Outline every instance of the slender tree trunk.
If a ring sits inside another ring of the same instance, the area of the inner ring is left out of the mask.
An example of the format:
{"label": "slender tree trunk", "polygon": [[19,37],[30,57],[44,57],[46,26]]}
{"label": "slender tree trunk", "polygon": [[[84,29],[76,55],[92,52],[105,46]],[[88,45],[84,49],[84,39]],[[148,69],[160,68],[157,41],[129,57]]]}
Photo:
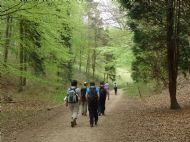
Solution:
{"label": "slender tree trunk", "polygon": [[175,41],[174,24],[174,2],[176,1],[172,0],[167,0],[167,4],[168,8],[167,13],[167,44],[168,64],[169,82],[169,89],[171,104],[170,108],[173,109],[179,109],[180,107],[177,101],[176,97],[176,93],[177,77],[177,65],[176,48]]}
{"label": "slender tree trunk", "polygon": [[23,39],[24,35],[24,22],[21,18],[20,23],[20,56],[19,54],[20,58],[20,80],[19,87],[20,85],[19,91],[23,91],[23,77],[24,65],[23,67],[24,61],[24,47],[23,42],[24,44],[24,37]]}
{"label": "slender tree trunk", "polygon": [[84,48],[80,48],[80,52],[79,55],[80,53],[79,66],[79,70],[81,73],[82,61],[82,49]]}
{"label": "slender tree trunk", "polygon": [[8,16],[7,14],[7,18],[6,25],[7,23],[6,28],[5,39],[6,37],[5,41],[4,54],[4,62],[5,68],[7,63],[8,57],[8,51],[10,44],[11,32],[12,28],[11,23],[12,25],[12,19],[9,14]]}
{"label": "slender tree trunk", "polygon": [[92,58],[93,56],[92,61],[93,59],[92,64],[92,71],[93,79],[95,77],[95,73],[96,63],[96,49],[94,49],[93,52],[93,54]]}
{"label": "slender tree trunk", "polygon": [[[95,26],[95,41],[94,45],[95,43],[93,51],[93,56],[92,69],[93,73],[92,71],[93,75],[93,79],[95,76],[96,62],[96,56],[98,55],[96,55],[97,41],[97,29]],[[95,20],[95,22],[96,22],[96,21]]]}
{"label": "slender tree trunk", "polygon": [[[189,48],[190,46],[190,32],[189,30],[187,34],[188,36]],[[189,74],[190,72],[190,65],[188,68]]]}
{"label": "slender tree trunk", "polygon": [[[69,48],[69,52],[72,56],[73,53],[72,52],[72,44],[71,41],[72,37],[71,33],[72,35],[72,30],[70,26],[71,25],[67,25],[67,29],[66,29],[68,36],[67,47]],[[72,79],[73,67],[73,63],[71,59],[68,63],[68,72],[69,70],[68,75],[68,80],[71,81]],[[67,1],[67,5],[68,3],[67,8],[67,15],[70,17],[71,16],[70,11],[71,2],[69,1]]]}
{"label": "slender tree trunk", "polygon": [[89,73],[90,60],[90,51],[88,51],[87,59],[86,64],[86,73]]}
{"label": "slender tree trunk", "polygon": [[190,48],[190,30],[188,33],[188,38],[189,46]]}
{"label": "slender tree trunk", "polygon": [[58,84],[60,81],[60,77],[61,73],[60,75],[61,65],[60,64],[62,63],[58,64],[57,67],[57,80]]}
{"label": "slender tree trunk", "polygon": [[9,39],[9,25],[10,21],[9,23],[10,19],[10,17],[8,14],[6,21],[6,25],[7,23],[6,27],[6,31],[5,36],[6,40],[5,41],[4,54],[4,62],[5,66],[6,66],[8,55],[8,48],[10,40]]}
{"label": "slender tree trunk", "polygon": [[[24,52],[23,59],[24,65],[23,66],[25,67],[23,68],[25,73],[27,72],[27,52],[25,46],[24,49],[23,54]],[[23,77],[23,86],[26,86],[26,77]]]}
{"label": "slender tree trunk", "polygon": [[88,47],[87,51],[87,55],[86,68],[86,73],[89,73],[90,71],[90,63],[91,59],[90,61],[91,58],[91,54],[90,56],[91,52],[90,49],[91,45],[90,41],[91,39],[90,35],[91,37],[90,32],[90,28],[91,16],[90,12],[91,6],[91,2],[88,2],[88,6],[87,4],[88,10],[88,14],[87,12],[88,18],[88,45],[87,49]]}
{"label": "slender tree trunk", "polygon": [[71,81],[72,79],[72,63],[73,65],[72,61],[69,61],[68,64],[68,80]]}

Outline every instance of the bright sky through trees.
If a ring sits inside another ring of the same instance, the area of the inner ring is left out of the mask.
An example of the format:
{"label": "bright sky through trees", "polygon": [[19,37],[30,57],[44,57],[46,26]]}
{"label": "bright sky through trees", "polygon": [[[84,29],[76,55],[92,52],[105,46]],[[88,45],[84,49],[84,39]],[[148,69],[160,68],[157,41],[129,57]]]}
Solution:
{"label": "bright sky through trees", "polygon": [[118,26],[117,21],[115,21],[113,17],[112,12],[111,12],[114,7],[114,6],[110,0],[94,0],[94,2],[98,2],[99,3],[98,6],[99,11],[100,9],[101,14],[100,14],[103,19],[103,23],[107,26],[109,25],[110,26]]}

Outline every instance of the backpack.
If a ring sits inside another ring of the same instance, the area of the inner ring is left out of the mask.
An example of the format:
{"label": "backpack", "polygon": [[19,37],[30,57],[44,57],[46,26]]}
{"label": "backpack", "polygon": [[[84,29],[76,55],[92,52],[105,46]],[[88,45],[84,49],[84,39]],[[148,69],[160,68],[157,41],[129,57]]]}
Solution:
{"label": "backpack", "polygon": [[86,100],[86,92],[87,88],[82,88],[81,91],[81,101],[85,102]]}
{"label": "backpack", "polygon": [[105,88],[104,87],[100,87],[99,91],[100,97],[101,98],[105,98],[107,93]]}
{"label": "backpack", "polygon": [[78,96],[76,90],[76,88],[70,88],[68,91],[68,98],[67,96],[68,100],[68,103],[77,103],[78,101]]}
{"label": "backpack", "polygon": [[88,100],[89,102],[96,101],[98,97],[98,95],[96,89],[97,88],[90,88],[90,92],[88,96]]}

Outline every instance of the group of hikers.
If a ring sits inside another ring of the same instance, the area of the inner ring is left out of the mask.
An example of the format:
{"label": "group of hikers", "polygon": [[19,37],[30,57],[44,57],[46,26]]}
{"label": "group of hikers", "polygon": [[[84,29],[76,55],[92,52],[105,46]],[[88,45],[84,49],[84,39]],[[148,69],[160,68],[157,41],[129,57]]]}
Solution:
{"label": "group of hikers", "polygon": [[[77,80],[72,80],[71,82],[71,86],[69,87],[67,91],[67,95],[65,98],[66,106],[69,106],[70,110],[72,114],[71,127],[73,127],[78,124],[76,122],[79,113],[79,109],[81,105],[81,114],[85,116],[87,116],[87,107],[88,109],[90,121],[90,126],[93,127],[95,123],[96,126],[98,121],[98,116],[103,115],[105,115],[105,103],[107,98],[109,101],[110,96],[109,89],[109,85],[108,83],[104,83],[104,81],[100,81],[99,86],[97,86],[96,87],[95,82],[84,82],[83,86],[81,89],[77,87],[79,85],[78,84]],[[117,84],[115,81],[114,85],[115,95],[117,95]]]}

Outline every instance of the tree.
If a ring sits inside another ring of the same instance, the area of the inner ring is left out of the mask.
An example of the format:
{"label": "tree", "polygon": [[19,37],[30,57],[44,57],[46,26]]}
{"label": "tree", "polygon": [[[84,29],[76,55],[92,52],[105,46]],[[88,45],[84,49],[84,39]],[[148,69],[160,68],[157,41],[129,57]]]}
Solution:
{"label": "tree", "polygon": [[[73,64],[76,64],[73,57],[73,44],[74,40],[72,40],[73,27],[79,27],[76,22],[72,22],[75,20],[80,18],[81,25],[85,25],[82,18],[75,14],[76,11],[80,13],[83,11],[79,7],[84,4],[82,3],[84,2],[78,1],[71,3],[67,0],[59,1],[29,1],[12,0],[8,1],[2,1],[1,4],[0,17],[2,21],[0,23],[1,32],[5,30],[5,37],[1,34],[0,43],[4,48],[0,49],[0,53],[3,53],[3,58],[0,64],[0,70],[3,75],[7,74],[18,79],[20,83],[19,84],[20,92],[26,84],[26,80],[31,82],[35,81],[48,82],[48,81],[55,82],[51,84],[54,84],[60,86],[63,82],[57,83],[57,78],[61,77],[63,81],[66,82],[70,81],[72,77],[72,70]],[[61,76],[57,77],[57,71],[60,67],[60,72],[64,72]],[[3,67],[6,63],[6,69]],[[62,64],[61,69],[59,64]]]}
{"label": "tree", "polygon": [[118,0],[128,11],[128,15],[130,19],[129,24],[130,28],[134,31],[135,36],[134,37],[135,45],[133,50],[136,60],[133,64],[133,77],[137,80],[149,81],[157,78],[157,82],[161,81],[164,84],[169,84],[169,90],[171,101],[171,109],[178,109],[179,105],[176,98],[176,92],[178,69],[180,68],[184,73],[188,68],[189,64],[188,59],[190,58],[187,53],[190,51],[187,48],[187,38],[184,38],[187,33],[188,22],[189,16],[186,14],[189,13],[189,2],[180,0],[152,1],[147,0],[143,1]]}
{"label": "tree", "polygon": [[8,57],[8,52],[10,44],[10,40],[12,31],[12,17],[9,16],[11,15],[7,15],[6,20],[6,25],[7,23],[6,27],[5,40],[4,55],[4,60],[5,66],[6,68],[6,65]]}
{"label": "tree", "polygon": [[[178,28],[179,17],[178,13],[180,12],[180,8],[178,9],[175,8],[179,8],[174,5],[179,4],[180,6],[180,3],[176,3],[181,0],[174,1],[176,0],[167,0],[167,37],[167,49],[168,61],[169,85],[169,90],[171,102],[171,109],[176,109],[180,108],[176,98],[176,90],[177,80],[178,68],[179,48],[178,34],[179,26]],[[177,20],[176,21],[174,20],[175,16]],[[176,14],[175,12],[176,10]]]}

